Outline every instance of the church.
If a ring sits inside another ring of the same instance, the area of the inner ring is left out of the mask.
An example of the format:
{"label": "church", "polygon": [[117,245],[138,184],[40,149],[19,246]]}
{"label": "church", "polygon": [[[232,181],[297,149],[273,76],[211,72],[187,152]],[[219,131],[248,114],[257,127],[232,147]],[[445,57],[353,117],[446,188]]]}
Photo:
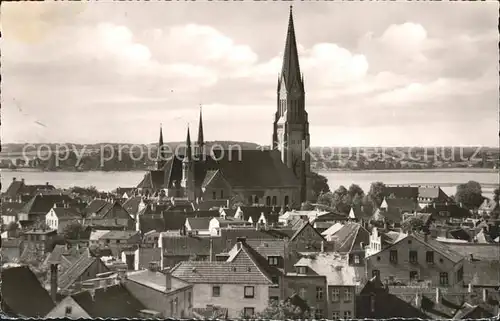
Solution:
{"label": "church", "polygon": [[193,201],[224,200],[229,204],[261,205],[296,208],[300,207],[301,203],[307,200],[309,195],[310,157],[306,151],[310,144],[308,115],[305,109],[305,100],[304,79],[300,71],[298,53],[294,28],[292,8],[290,6],[290,12],[282,67],[277,86],[277,103],[273,126],[271,150],[218,150],[206,151],[203,130],[202,112],[200,111],[197,142],[192,143],[188,127],[184,151],[183,155],[166,156],[161,127],[159,141],[156,168],[147,172],[137,187],[142,195],[156,196]]}

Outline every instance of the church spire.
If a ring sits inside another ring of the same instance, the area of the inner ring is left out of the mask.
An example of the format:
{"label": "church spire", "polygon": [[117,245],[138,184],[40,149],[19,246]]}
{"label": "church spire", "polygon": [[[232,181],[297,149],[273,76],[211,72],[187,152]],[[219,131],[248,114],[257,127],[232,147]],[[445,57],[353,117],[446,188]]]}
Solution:
{"label": "church spire", "polygon": [[202,117],[202,107],[200,104],[199,126],[198,129],[198,142],[197,142],[200,154],[203,149],[204,145],[203,124]]}
{"label": "church spire", "polygon": [[301,82],[301,75],[299,63],[298,53],[295,34],[293,16],[293,6],[290,6],[290,11],[288,27],[287,36],[285,46],[281,75],[284,80],[287,89],[289,89],[295,81]]}
{"label": "church spire", "polygon": [[191,143],[190,135],[189,124],[187,130],[186,146],[184,158],[184,162],[190,161],[192,156]]}
{"label": "church spire", "polygon": [[156,164],[157,168],[157,170],[161,170],[165,163],[167,158],[165,154],[166,153],[164,145],[162,130],[162,124],[160,124],[160,130],[158,146],[158,151]]}

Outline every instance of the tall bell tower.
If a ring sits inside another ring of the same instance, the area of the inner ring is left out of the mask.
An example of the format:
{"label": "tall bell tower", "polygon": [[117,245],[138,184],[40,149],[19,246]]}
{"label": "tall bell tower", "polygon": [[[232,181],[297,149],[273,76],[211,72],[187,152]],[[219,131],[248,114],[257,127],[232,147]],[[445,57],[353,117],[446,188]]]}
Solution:
{"label": "tall bell tower", "polygon": [[300,71],[299,61],[294,26],[292,7],[291,5],[282,68],[278,78],[277,95],[277,109],[273,126],[273,140],[272,145],[274,149],[280,152],[283,163],[293,170],[301,185],[301,202],[306,201],[307,195],[307,177],[310,172],[310,158],[306,150],[309,146],[309,130],[308,115],[305,109],[305,101],[304,78]]}

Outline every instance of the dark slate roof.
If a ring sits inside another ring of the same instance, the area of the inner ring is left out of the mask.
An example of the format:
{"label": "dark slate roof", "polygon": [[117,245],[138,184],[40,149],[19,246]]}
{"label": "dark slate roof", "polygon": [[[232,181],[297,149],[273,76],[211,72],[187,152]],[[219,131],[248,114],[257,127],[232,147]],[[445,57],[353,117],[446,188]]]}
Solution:
{"label": "dark slate roof", "polygon": [[439,217],[439,213],[442,212],[449,212],[450,216],[453,218],[462,218],[469,217],[470,213],[467,209],[463,208],[458,205],[454,203],[443,204],[439,203],[441,204],[432,204],[425,207],[421,210],[421,212],[426,213],[431,213],[435,219]]}
{"label": "dark slate roof", "polygon": [[126,289],[122,284],[107,287],[106,289],[100,288],[95,290],[93,297],[88,290],[71,296],[92,318],[136,318],[140,317],[139,312],[146,308],[143,304]]}
{"label": "dark slate roof", "polygon": [[57,208],[53,208],[54,212],[58,218],[59,219],[77,219],[81,218],[81,216],[77,209],[70,207],[65,208],[63,207],[55,207]]}
{"label": "dark slate roof", "polygon": [[2,308],[5,312],[9,312],[19,317],[37,317],[42,318],[54,308],[54,304],[49,294],[42,286],[28,266],[21,266],[19,267],[3,268],[1,272],[1,277],[2,281],[1,288]]}
{"label": "dark slate roof", "polygon": [[100,239],[120,240],[127,240],[133,237],[138,234],[140,233],[136,231],[127,231],[113,230],[115,231],[110,231],[107,233],[101,236]]}
{"label": "dark slate roof", "polygon": [[437,199],[441,201],[447,201],[449,198],[442,190],[439,186],[422,186],[418,188],[418,197],[421,198],[426,198]]}
{"label": "dark slate roof", "polygon": [[385,194],[388,196],[394,195],[397,198],[401,198],[416,199],[418,196],[418,187],[414,186],[394,186],[386,185],[385,190]]}
{"label": "dark slate roof", "polygon": [[[122,204],[122,206],[128,213],[132,215],[138,213],[139,207],[140,202],[141,204],[142,197],[140,196],[133,196],[129,198]],[[145,202],[148,202],[146,199]]]}
{"label": "dark slate roof", "polygon": [[101,199],[94,199],[89,203],[85,209],[85,213],[88,215],[90,215],[98,213],[99,211],[100,210],[109,203],[107,200]]}
{"label": "dark slate roof", "polygon": [[[210,237],[186,236],[162,236],[162,239],[164,251],[164,255],[173,256],[189,256],[193,254],[205,256],[208,256],[210,252]],[[218,238],[212,240],[213,252],[215,254],[220,253],[221,247],[221,240]]]}
{"label": "dark slate roof", "polygon": [[363,250],[361,247],[361,242],[365,245],[369,245],[370,239],[370,233],[360,224],[352,222],[347,222],[342,228],[332,235],[332,240],[335,244],[335,248],[337,252],[346,253],[359,250]]}
{"label": "dark slate roof", "polygon": [[498,244],[493,244],[469,243],[442,243],[446,246],[463,257],[468,259],[472,253],[474,258],[484,260],[499,260],[500,250]]}
{"label": "dark slate roof", "polygon": [[279,208],[271,206],[240,206],[239,208],[243,213],[243,219],[247,222],[251,216],[253,223],[257,223],[261,215],[264,214],[268,224],[274,224],[278,223],[279,213]]}
{"label": "dark slate roof", "polygon": [[204,200],[195,205],[197,211],[198,210],[202,210],[200,211],[218,209],[227,205],[227,200],[220,200],[216,199],[218,200]]}
{"label": "dark slate roof", "polygon": [[21,194],[25,194],[32,195],[37,192],[39,191],[48,190],[52,190],[56,188],[52,185],[48,184],[40,185],[26,185],[23,180],[16,180],[11,182],[5,193],[5,195],[10,196],[8,197],[14,198]]}
{"label": "dark slate roof", "polygon": [[140,229],[142,233],[146,233],[150,231],[154,230],[158,232],[161,232],[166,230],[166,223],[164,219],[163,215],[156,215],[152,214],[154,215],[141,215],[139,216],[140,224]]}
{"label": "dark slate roof", "polygon": [[17,216],[17,214],[23,206],[25,204],[18,202],[6,202],[2,201],[1,204],[1,215],[4,216]]}
{"label": "dark slate roof", "polygon": [[435,240],[431,238],[428,238],[426,242],[423,236],[416,233],[411,235],[413,236],[413,237],[422,242],[426,244],[437,252],[438,252],[449,259],[453,262],[456,263],[462,260],[463,258],[464,257],[452,249],[448,246]]}
{"label": "dark slate roof", "polygon": [[163,186],[164,188],[165,176],[165,172],[162,170],[151,170],[146,173],[142,181],[138,184],[137,188],[144,188],[157,190],[162,188]]}
{"label": "dark slate roof", "polygon": [[32,214],[47,214],[54,205],[55,204],[59,204],[65,202],[69,203],[73,203],[73,200],[67,195],[44,195],[38,194],[33,196],[29,202],[23,206],[19,212],[23,213]]}
{"label": "dark slate roof", "polygon": [[280,239],[245,239],[245,243],[252,248],[262,256],[264,257],[273,256],[278,256],[283,257],[285,254],[285,248],[287,241]]}
{"label": "dark slate roof", "polygon": [[417,210],[419,210],[419,206],[417,202],[416,201],[412,199],[398,198],[385,198],[386,202],[388,206],[388,210],[392,210],[393,209],[398,210],[401,212],[413,212]]}

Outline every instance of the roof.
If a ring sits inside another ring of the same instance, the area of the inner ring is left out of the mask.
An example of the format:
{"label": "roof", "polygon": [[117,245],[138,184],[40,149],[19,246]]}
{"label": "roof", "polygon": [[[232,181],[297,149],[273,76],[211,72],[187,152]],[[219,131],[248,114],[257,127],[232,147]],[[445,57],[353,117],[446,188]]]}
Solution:
{"label": "roof", "polygon": [[500,256],[500,250],[499,245],[495,244],[481,243],[441,243],[446,246],[464,258],[469,258],[471,254],[476,258],[483,260],[498,260]]}
{"label": "roof", "polygon": [[155,215],[157,214],[149,215],[145,214],[139,216],[140,231],[143,233],[146,233],[154,230],[159,232],[164,231],[165,231],[166,227],[166,223],[163,215]]}
{"label": "roof", "polygon": [[5,193],[5,195],[10,196],[8,197],[14,198],[21,194],[27,194],[31,195],[39,191],[40,190],[52,190],[56,188],[52,185],[48,184],[49,183],[42,185],[26,185],[24,181],[25,180],[13,180],[7,189]]}
{"label": "roof", "polygon": [[370,241],[370,234],[361,224],[352,222],[348,222],[334,234],[331,237],[331,241],[333,241],[337,252],[345,253],[358,250],[364,250],[364,248],[361,248],[361,242],[365,245],[369,245]]}
{"label": "roof", "polygon": [[30,201],[23,206],[19,211],[20,213],[35,214],[43,214],[43,215],[47,214],[54,205],[53,204],[66,202],[71,203],[73,200],[67,195],[46,195],[38,194],[33,196]]}
{"label": "roof", "polygon": [[88,250],[81,254],[80,256],[65,272],[61,274],[58,280],[58,286],[62,291],[72,286],[77,279],[95,262],[100,259],[91,255]]}
{"label": "roof", "polygon": [[388,210],[397,210],[401,212],[413,212],[419,209],[420,209],[418,204],[415,200],[411,199],[403,198],[385,198],[385,200],[388,206]]}
{"label": "roof", "polygon": [[111,231],[109,230],[92,230],[89,239],[89,241],[96,241],[100,239],[101,237]]}
{"label": "roof", "polygon": [[[187,235],[179,236],[166,236],[162,235],[162,239],[164,252],[164,255],[173,256],[190,256],[194,254],[198,255],[207,256],[210,254],[210,237],[186,236]],[[219,248],[221,243],[219,239],[213,240],[214,253],[218,253],[215,249]]]}
{"label": "roof", "polygon": [[326,276],[328,285],[341,286],[353,286],[362,284],[364,281],[364,266],[350,266],[348,261],[350,261],[348,255],[331,252],[324,252],[318,253],[313,258],[309,257],[302,257],[294,266],[307,266],[317,273],[319,275]]}
{"label": "roof", "polygon": [[187,261],[180,263],[172,269],[172,275],[190,283],[240,284],[269,285],[273,283],[266,273],[261,270],[252,259],[248,257],[247,251],[239,251],[237,255],[232,262]]}
{"label": "roof", "polygon": [[409,237],[413,237],[441,254],[445,257],[451,260],[452,262],[457,263],[463,260],[463,256],[458,253],[452,249],[448,246],[442,243],[431,238],[428,238],[426,242],[423,236],[416,233],[406,236]]}
{"label": "roof", "polygon": [[386,185],[385,188],[385,194],[389,196],[393,195],[397,198],[409,198],[416,199],[418,196],[418,187],[416,186],[408,186],[390,185]]}
{"label": "roof", "polygon": [[193,230],[208,230],[209,228],[209,224],[212,219],[211,217],[198,217],[192,218],[194,217],[188,218],[190,217],[186,218],[186,221]]}
{"label": "roof", "polygon": [[423,186],[418,188],[418,197],[421,198],[426,198],[437,199],[441,198],[444,199],[443,196],[446,196],[439,186]]}
{"label": "roof", "polygon": [[106,205],[110,203],[106,200],[102,199],[94,199],[89,203],[85,209],[86,216],[96,213]]}
{"label": "roof", "polygon": [[268,224],[278,223],[279,214],[278,213],[279,209],[272,206],[240,206],[237,210],[235,215],[242,212],[243,220],[247,221],[251,218],[253,223],[257,223],[263,213],[266,220]]}
{"label": "roof", "polygon": [[53,210],[53,211],[58,218],[59,219],[75,219],[82,218],[80,214],[75,208],[71,207],[63,208],[65,207],[56,207],[51,209]]}
{"label": "roof", "polygon": [[285,253],[285,249],[287,241],[280,239],[245,239],[245,243],[252,248],[263,257],[276,256],[284,257]]}
{"label": "roof", "polygon": [[127,279],[136,283],[140,284],[158,291],[165,292],[165,293],[191,286],[190,284],[178,278],[171,276],[171,288],[168,292],[166,289],[166,276],[164,273],[157,271],[157,272],[146,269],[144,270],[128,272],[127,275]]}
{"label": "roof", "polygon": [[1,215],[4,216],[17,216],[17,214],[23,206],[25,204],[18,202],[6,202],[2,201],[1,204]]}
{"label": "roof", "polygon": [[120,240],[127,240],[139,234],[141,234],[137,231],[124,231],[116,230],[112,230],[100,236],[100,239]]}
{"label": "roof", "polygon": [[[129,197],[122,205],[122,206],[128,213],[132,215],[139,212],[139,204],[141,203],[142,197],[140,196],[131,196],[133,197]],[[143,200],[146,202],[147,202],[147,200]]]}
{"label": "roof", "polygon": [[500,261],[476,261],[464,260],[464,284],[471,284],[479,286],[491,286],[500,287]]}
{"label": "roof", "polygon": [[32,271],[26,266],[3,268],[1,272],[1,280],[2,278],[1,291],[2,307],[5,312],[9,312],[19,317],[38,317],[42,318],[54,308],[54,304],[48,292],[42,286]]}
{"label": "roof", "polygon": [[146,308],[142,303],[129,292],[125,286],[120,284],[116,285],[106,287],[93,290],[94,296],[88,290],[71,296],[91,317],[96,318],[136,318],[140,317],[139,312]]}

